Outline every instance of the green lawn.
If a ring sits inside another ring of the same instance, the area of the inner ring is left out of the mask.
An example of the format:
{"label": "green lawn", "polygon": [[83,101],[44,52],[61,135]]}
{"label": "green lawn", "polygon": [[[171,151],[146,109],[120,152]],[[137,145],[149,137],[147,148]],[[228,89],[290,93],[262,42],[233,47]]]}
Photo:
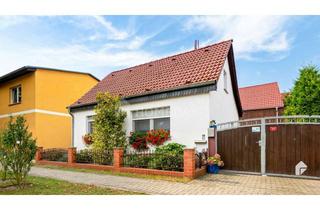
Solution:
{"label": "green lawn", "polygon": [[61,166],[45,165],[36,165],[38,164],[34,165],[37,167],[41,167],[55,169],[71,171],[82,172],[100,174],[113,175],[130,177],[137,178],[151,179],[169,181],[186,183],[190,181],[190,179],[183,177],[175,177],[159,175],[149,175],[139,174],[118,172],[110,171],[106,171],[90,169],[86,169],[70,168]]}
{"label": "green lawn", "polygon": [[29,176],[27,180],[29,184],[23,189],[19,189],[12,187],[6,188],[11,184],[7,183],[0,182],[0,195],[127,195],[142,194],[133,192],[118,190],[107,188],[97,187],[92,185],[78,184],[47,178]]}

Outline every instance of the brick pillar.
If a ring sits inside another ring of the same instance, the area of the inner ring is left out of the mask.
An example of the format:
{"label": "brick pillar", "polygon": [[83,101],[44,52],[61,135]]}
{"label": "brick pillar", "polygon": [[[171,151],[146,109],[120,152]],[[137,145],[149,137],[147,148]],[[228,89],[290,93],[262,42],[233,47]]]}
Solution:
{"label": "brick pillar", "polygon": [[71,147],[69,148],[68,149],[68,164],[71,164],[76,162],[76,149],[75,147]]}
{"label": "brick pillar", "polygon": [[196,169],[195,164],[195,149],[184,149],[184,176],[192,179],[195,178],[195,173]]}
{"label": "brick pillar", "polygon": [[115,169],[115,170],[119,170],[120,168],[121,166],[122,168],[123,162],[123,155],[124,151],[123,148],[114,148],[114,153],[113,151],[114,155],[113,165]]}
{"label": "brick pillar", "polygon": [[43,152],[43,147],[37,147],[36,154],[35,155],[35,159],[36,161],[40,161],[42,159],[41,154],[42,150]]}

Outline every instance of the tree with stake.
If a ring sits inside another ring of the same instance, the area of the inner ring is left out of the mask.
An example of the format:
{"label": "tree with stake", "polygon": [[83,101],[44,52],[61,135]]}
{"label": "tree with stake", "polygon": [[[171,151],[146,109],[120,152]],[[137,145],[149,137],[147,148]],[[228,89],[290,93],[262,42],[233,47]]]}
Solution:
{"label": "tree with stake", "polygon": [[111,95],[111,94],[107,92],[105,93],[99,93],[97,96],[97,105],[95,108],[96,115],[94,117],[93,142],[92,146],[95,152],[94,154],[99,154],[94,156],[95,162],[100,163],[102,162],[101,158],[102,156],[100,152],[106,151],[113,151],[113,148],[118,147],[126,147],[126,138],[124,128],[124,121],[126,117],[126,112],[122,111],[120,107],[121,106],[120,97]]}

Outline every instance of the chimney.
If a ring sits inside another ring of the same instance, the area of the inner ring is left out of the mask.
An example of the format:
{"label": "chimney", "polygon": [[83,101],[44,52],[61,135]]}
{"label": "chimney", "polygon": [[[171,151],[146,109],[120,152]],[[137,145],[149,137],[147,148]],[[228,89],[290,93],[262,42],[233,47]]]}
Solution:
{"label": "chimney", "polygon": [[195,40],[194,44],[194,48],[195,50],[199,48],[199,40]]}

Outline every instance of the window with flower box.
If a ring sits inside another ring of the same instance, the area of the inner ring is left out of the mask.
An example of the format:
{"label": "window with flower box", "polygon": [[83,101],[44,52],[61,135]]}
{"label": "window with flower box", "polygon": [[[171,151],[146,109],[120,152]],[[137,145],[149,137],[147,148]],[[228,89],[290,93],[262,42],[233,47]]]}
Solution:
{"label": "window with flower box", "polygon": [[92,134],[93,133],[94,119],[93,117],[95,116],[88,116],[87,119],[87,134]]}
{"label": "window with flower box", "polygon": [[150,109],[138,110],[132,111],[133,126],[133,130],[136,131],[147,132],[145,131],[156,129],[164,129],[170,131],[170,107],[161,107],[159,108]]}

